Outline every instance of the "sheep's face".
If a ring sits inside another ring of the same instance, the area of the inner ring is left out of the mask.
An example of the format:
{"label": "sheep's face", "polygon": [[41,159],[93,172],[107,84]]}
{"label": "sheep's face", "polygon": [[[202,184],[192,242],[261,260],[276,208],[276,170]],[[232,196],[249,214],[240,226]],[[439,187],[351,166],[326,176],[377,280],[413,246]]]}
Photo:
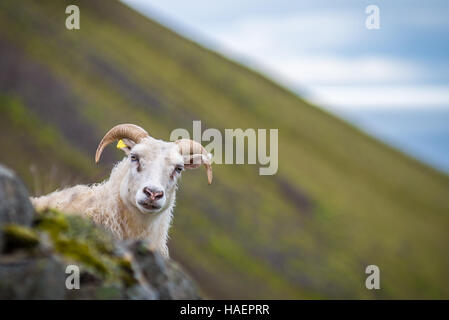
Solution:
{"label": "sheep's face", "polygon": [[134,144],[129,141],[125,141],[126,147],[121,149],[127,153],[127,158],[129,169],[120,186],[120,194],[123,201],[129,206],[136,207],[141,213],[155,213],[163,211],[170,205],[174,196],[176,189],[177,181],[184,169],[184,165],[183,158],[179,152],[175,143],[158,140],[150,137],[144,139],[138,144]]}

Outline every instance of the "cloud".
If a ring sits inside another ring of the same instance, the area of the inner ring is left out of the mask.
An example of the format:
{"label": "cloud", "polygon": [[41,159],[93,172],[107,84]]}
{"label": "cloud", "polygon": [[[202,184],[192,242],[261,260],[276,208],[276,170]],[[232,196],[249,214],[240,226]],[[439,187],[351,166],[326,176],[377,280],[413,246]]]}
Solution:
{"label": "cloud", "polygon": [[437,109],[435,108],[446,109],[449,107],[449,86],[437,86],[423,85],[405,86],[398,85],[394,86],[316,86],[312,88],[306,98],[310,101],[325,108],[345,110],[352,109],[382,109],[386,110],[397,109]]}
{"label": "cloud", "polygon": [[333,12],[321,10],[316,12],[298,13],[285,13],[281,15],[272,16],[268,15],[250,16],[220,24],[216,24],[209,32],[222,44],[235,52],[247,54],[253,54],[258,50],[264,50],[265,54],[275,53],[279,55],[283,53],[291,54],[292,50],[297,51],[323,50],[333,48],[343,47],[361,38],[364,25],[364,20],[350,11]]}
{"label": "cloud", "polygon": [[302,84],[308,86],[322,85],[361,84],[368,84],[391,83],[401,81],[408,81],[416,79],[421,79],[426,76],[426,70],[412,63],[388,57],[378,56],[369,56],[352,58],[335,56],[327,55],[329,56],[309,56],[293,57],[285,59],[266,59],[266,63],[271,71],[277,73],[291,84]]}

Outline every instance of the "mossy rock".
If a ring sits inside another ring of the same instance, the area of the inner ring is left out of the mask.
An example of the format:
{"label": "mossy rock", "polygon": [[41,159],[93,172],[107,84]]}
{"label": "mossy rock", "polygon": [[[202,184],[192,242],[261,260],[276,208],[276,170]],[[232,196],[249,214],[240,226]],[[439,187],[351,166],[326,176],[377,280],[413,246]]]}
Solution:
{"label": "mossy rock", "polygon": [[17,177],[14,172],[0,164],[0,252],[2,249],[4,244],[3,242],[4,238],[2,235],[3,226],[10,224],[15,224],[27,226],[31,224],[34,214],[34,210],[29,200],[28,192],[20,178]]}
{"label": "mossy rock", "polygon": [[[3,170],[3,179],[0,183],[0,198],[6,196],[8,201],[1,203],[0,226],[0,299],[180,299],[197,299],[196,289],[192,282],[181,272],[174,268],[174,263],[151,251],[140,241],[119,241],[108,231],[84,217],[64,214],[55,210],[47,210],[37,213],[32,209],[26,190],[11,171]],[[80,289],[70,289],[66,287],[67,276],[66,272],[68,264],[79,266],[80,278]],[[19,210],[27,210],[26,214]],[[2,172],[0,166],[0,181]]]}
{"label": "mossy rock", "polygon": [[20,249],[30,250],[36,248],[40,242],[38,233],[30,228],[19,225],[14,224],[10,224],[3,227],[3,237],[4,243],[3,252],[8,253]]}
{"label": "mossy rock", "polygon": [[[17,272],[13,272],[15,281],[21,277],[26,279],[30,266],[37,265],[32,261],[39,261],[40,268],[38,274],[48,277],[47,271],[42,269],[48,267],[54,269],[56,261],[60,268],[58,281],[64,281],[64,266],[75,265],[80,268],[80,290],[63,290],[63,297],[69,299],[199,299],[196,287],[190,279],[182,271],[177,264],[148,249],[146,244],[141,241],[120,241],[114,238],[109,232],[85,218],[78,216],[65,215],[53,210],[48,210],[38,213],[31,227],[16,225],[7,225],[4,229],[7,250],[0,257],[0,269],[5,275],[12,260],[18,265],[24,265]],[[5,296],[6,292],[14,292],[13,297],[29,297],[30,291],[15,291],[13,282],[0,280],[0,298]],[[34,298],[49,297],[60,297],[62,289],[58,288],[58,293],[47,295],[41,292]],[[41,285],[38,280],[27,280],[33,287]],[[36,273],[30,273],[33,278]]]}
{"label": "mossy rock", "polygon": [[33,227],[38,231],[48,233],[52,240],[54,246],[54,250],[65,258],[68,262],[79,264],[82,268],[108,282],[114,283],[123,281],[127,284],[133,282],[129,275],[129,268],[123,258],[117,252],[115,248],[117,240],[106,230],[100,226],[96,225],[89,220],[80,216],[66,215],[54,210],[49,210],[39,213]]}

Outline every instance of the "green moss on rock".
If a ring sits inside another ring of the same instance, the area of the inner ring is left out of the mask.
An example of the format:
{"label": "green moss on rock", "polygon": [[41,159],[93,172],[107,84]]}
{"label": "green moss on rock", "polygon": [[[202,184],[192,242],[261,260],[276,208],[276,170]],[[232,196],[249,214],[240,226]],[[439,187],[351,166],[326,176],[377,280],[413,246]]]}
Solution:
{"label": "green moss on rock", "polygon": [[32,249],[36,247],[39,243],[39,236],[36,231],[24,226],[14,224],[10,224],[3,227],[3,234],[5,242],[4,249],[2,249],[6,252],[10,252],[19,249]]}
{"label": "green moss on rock", "polygon": [[133,276],[130,262],[125,258],[118,254],[116,248],[116,242],[114,238],[108,231],[85,218],[73,215],[66,215],[55,210],[49,210],[39,213],[34,225],[35,229],[49,234],[56,252],[71,262],[79,265],[88,272],[92,273],[109,283],[120,283],[126,286],[134,284],[136,282]]}
{"label": "green moss on rock", "polygon": [[34,223],[35,229],[46,232],[53,238],[57,238],[61,232],[66,232],[69,228],[69,224],[67,220],[67,217],[60,213],[54,210],[49,210],[40,213]]}

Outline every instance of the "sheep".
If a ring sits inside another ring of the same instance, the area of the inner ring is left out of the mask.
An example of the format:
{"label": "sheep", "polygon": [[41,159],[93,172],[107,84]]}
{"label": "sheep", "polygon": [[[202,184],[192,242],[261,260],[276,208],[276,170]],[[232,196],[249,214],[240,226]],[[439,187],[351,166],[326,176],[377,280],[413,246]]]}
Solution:
{"label": "sheep", "polygon": [[140,239],[145,241],[151,249],[159,252],[165,257],[170,257],[167,245],[169,227],[171,223],[178,181],[184,169],[195,169],[204,164],[207,173],[208,183],[212,182],[211,156],[201,144],[189,139],[181,139],[174,142],[167,142],[153,138],[141,127],[131,124],[121,124],[112,128],[103,138],[98,146],[95,157],[97,164],[105,147],[112,142],[118,140],[117,148],[125,152],[126,157],[115,165],[111,172],[109,179],[101,183],[89,186],[85,185],[79,185],[54,192],[44,196],[31,198],[31,202],[37,211],[53,208],[69,214],[79,214],[87,217],[111,230],[119,239]]}

